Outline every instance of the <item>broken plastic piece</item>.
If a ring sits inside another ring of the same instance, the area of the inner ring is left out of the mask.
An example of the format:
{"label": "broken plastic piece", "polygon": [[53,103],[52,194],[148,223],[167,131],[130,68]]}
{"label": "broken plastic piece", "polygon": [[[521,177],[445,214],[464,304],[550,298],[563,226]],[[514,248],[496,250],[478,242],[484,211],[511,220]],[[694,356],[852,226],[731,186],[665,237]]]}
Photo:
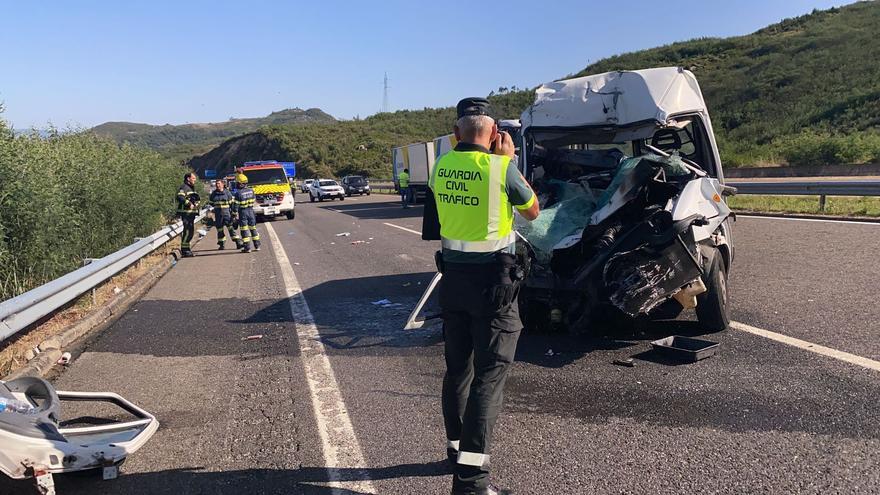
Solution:
{"label": "broken plastic piece", "polygon": [[261,334],[254,334],[256,335],[251,335],[244,338],[241,340],[258,340],[263,338],[263,335]]}
{"label": "broken plastic piece", "polygon": [[336,233],[336,237],[347,237],[351,235],[351,233],[349,232],[342,232],[337,234]]}
{"label": "broken plastic piece", "polygon": [[58,359],[57,364],[64,365],[68,365],[72,359],[72,356],[70,352],[64,352],[60,358]]}
{"label": "broken plastic piece", "polygon": [[391,301],[387,299],[383,299],[381,300],[372,302],[371,304],[376,305],[384,305],[391,304]]}

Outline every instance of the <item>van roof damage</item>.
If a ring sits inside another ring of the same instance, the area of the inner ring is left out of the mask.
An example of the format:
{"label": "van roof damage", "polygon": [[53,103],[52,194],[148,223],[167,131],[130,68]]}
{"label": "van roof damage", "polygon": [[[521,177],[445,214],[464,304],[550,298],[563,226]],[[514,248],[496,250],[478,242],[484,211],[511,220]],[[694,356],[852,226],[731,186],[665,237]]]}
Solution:
{"label": "van roof damage", "polygon": [[617,71],[543,84],[536,91],[536,100],[521,116],[522,132],[530,132],[537,141],[554,140],[554,129],[593,128],[596,137],[605,142],[618,142],[651,137],[657,125],[674,125],[674,116],[686,113],[708,114],[696,77],[689,71],[675,66],[632,71]]}

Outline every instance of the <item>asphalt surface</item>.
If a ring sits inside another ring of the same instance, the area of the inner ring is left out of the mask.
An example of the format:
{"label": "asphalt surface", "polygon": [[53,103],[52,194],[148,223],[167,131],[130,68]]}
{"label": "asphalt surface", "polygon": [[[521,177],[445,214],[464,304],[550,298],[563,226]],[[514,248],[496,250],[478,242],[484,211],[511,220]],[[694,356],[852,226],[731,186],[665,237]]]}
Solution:
{"label": "asphalt surface", "polygon": [[[598,493],[880,493],[880,417],[877,412],[880,373],[735,330],[705,336],[721,343],[719,355],[695,364],[677,365],[648,352],[650,340],[672,334],[701,335],[696,322],[686,319],[630,329],[618,328],[605,337],[523,334],[508,383],[505,410],[497,425],[492,457],[493,478],[519,494]],[[156,414],[163,425],[155,437],[123,466],[123,476],[107,483],[92,477],[58,477],[59,493],[331,493],[292,318],[271,246],[251,255],[212,251],[213,231],[195,258],[182,260],[139,304],[85,349],[55,382],[63,390],[114,390]],[[375,196],[299,205],[296,220],[270,222],[293,267],[327,353],[366,464],[341,471],[341,479],[370,479],[381,494],[444,494],[449,490],[439,396],[443,367],[441,330],[402,331],[405,318],[433,274],[434,243],[424,242],[413,231],[420,230],[421,208],[403,210],[388,196]],[[871,259],[880,226],[742,218],[735,225],[737,251],[730,283],[734,320],[873,359],[879,359],[876,290],[880,268]],[[635,357],[633,369],[612,365],[616,358]],[[372,305],[383,298],[401,306]],[[241,340],[262,333],[262,340]]]}

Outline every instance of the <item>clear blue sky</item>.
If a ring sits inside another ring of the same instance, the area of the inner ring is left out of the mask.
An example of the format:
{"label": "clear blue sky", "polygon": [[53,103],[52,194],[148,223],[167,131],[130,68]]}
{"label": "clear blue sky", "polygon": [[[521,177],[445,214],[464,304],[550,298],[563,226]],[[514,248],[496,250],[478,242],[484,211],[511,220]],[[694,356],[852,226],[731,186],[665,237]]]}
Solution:
{"label": "clear blue sky", "polygon": [[391,109],[451,106],[462,96],[484,95],[500,86],[529,87],[570,74],[603,57],[697,37],[742,35],[782,19],[849,2],[817,0],[688,0],[669,2],[623,0],[598,2],[585,0],[477,2],[473,0],[344,2],[325,0],[302,2],[148,1],[38,1],[0,0],[0,99],[6,107],[4,118],[17,127],[92,126],[105,121],[122,120],[157,124],[222,121],[232,117],[263,116],[276,109],[318,107],[340,118],[371,115],[381,108],[383,72],[389,73]]}

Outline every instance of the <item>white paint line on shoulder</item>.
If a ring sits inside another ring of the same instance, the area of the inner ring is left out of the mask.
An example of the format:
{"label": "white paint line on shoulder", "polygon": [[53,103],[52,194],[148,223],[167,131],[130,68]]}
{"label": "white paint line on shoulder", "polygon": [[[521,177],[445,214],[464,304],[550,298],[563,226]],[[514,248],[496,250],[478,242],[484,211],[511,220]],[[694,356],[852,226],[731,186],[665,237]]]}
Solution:
{"label": "white paint line on shoulder", "polygon": [[761,219],[768,220],[800,221],[803,222],[815,222],[834,223],[867,226],[880,226],[880,222],[858,221],[852,221],[832,219],[804,218],[777,216],[750,215],[744,214],[737,214],[737,218]]}
{"label": "white paint line on shoulder", "polygon": [[[312,405],[321,441],[330,486],[334,495],[350,493],[377,494],[376,489],[365,470],[367,466],[331,365],[312,315],[281,242],[270,223],[264,223],[279,265],[285,290],[293,316],[306,377],[309,387]],[[345,482],[341,471],[345,471]]]}
{"label": "white paint line on shoulder", "polygon": [[419,231],[418,231],[401,226],[397,225],[391,223],[383,222],[384,225],[399,229],[408,232],[418,235],[419,235],[423,234]]}
{"label": "white paint line on shoulder", "polygon": [[731,321],[730,327],[798,348],[876,371],[880,371],[880,361],[878,361],[852,354],[778,333],[766,330],[739,322]]}

